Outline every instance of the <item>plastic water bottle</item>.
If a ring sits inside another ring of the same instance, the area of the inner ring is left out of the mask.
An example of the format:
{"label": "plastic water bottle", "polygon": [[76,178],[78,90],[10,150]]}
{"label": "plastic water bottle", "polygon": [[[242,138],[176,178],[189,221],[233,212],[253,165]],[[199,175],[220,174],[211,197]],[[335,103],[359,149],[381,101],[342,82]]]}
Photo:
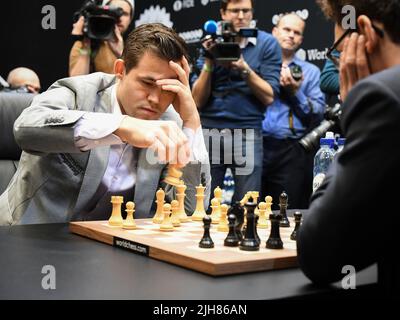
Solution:
{"label": "plastic water bottle", "polygon": [[328,169],[334,158],[334,152],[333,148],[334,142],[334,138],[320,138],[320,148],[317,152],[314,158],[313,181],[313,193],[317,190],[322,183],[328,170]]}
{"label": "plastic water bottle", "polygon": [[224,185],[223,190],[223,200],[222,202],[226,204],[230,204],[234,193],[234,178],[230,168],[228,168],[225,175],[223,185]]}

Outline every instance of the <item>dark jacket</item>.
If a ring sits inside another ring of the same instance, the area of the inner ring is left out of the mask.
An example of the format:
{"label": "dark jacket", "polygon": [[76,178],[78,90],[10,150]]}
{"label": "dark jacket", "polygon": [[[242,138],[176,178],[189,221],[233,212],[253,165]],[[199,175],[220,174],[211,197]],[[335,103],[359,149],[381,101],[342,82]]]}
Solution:
{"label": "dark jacket", "polygon": [[400,266],[397,261],[400,255],[399,249],[400,239],[397,235],[399,226],[397,197],[399,196],[400,166],[400,65],[375,74],[359,82],[350,92],[343,106],[341,125],[344,134],[347,139],[345,147],[328,173],[322,186],[312,197],[309,211],[305,217],[299,232],[298,243],[298,257],[301,269],[314,283],[325,284],[343,279],[342,268],[346,265],[353,265],[357,271],[378,262],[378,277],[379,285],[391,294],[399,295],[400,281],[399,282]]}

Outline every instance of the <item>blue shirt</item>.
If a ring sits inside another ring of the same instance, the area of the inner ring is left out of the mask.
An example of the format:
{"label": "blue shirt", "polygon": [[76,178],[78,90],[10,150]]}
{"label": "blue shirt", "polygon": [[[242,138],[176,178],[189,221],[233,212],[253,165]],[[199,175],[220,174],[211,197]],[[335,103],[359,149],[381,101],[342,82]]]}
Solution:
{"label": "blue shirt", "polygon": [[[266,106],[259,100],[255,96],[246,82],[241,76],[239,71],[217,65],[213,70],[211,84],[211,93],[207,103],[199,110],[203,127],[222,129],[225,128],[248,128],[261,129],[262,119],[263,121]],[[270,84],[273,89],[275,95],[279,94],[279,82],[281,62],[281,50],[279,44],[273,36],[265,32],[259,30],[256,45],[249,41],[246,47],[242,49],[244,59],[253,71]],[[200,57],[196,62],[196,66],[201,70],[204,64],[204,57]],[[193,75],[191,79],[192,83],[197,79],[197,75]]]}
{"label": "blue shirt", "polygon": [[[298,91],[294,96],[290,96],[282,90],[280,94],[267,109],[263,123],[262,122],[263,135],[280,139],[290,138],[295,139],[301,138],[305,133],[308,128],[322,121],[325,110],[325,99],[324,95],[321,91],[319,86],[320,74],[319,68],[312,64],[295,57],[288,67],[296,64],[302,67],[304,79]],[[289,122],[289,110],[292,110],[293,120],[293,131],[290,127]]]}

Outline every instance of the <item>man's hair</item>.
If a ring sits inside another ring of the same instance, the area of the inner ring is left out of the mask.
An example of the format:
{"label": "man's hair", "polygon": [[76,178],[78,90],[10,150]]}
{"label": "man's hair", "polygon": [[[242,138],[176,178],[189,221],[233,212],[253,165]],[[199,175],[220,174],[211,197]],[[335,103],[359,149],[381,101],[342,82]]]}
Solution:
{"label": "man's hair", "polygon": [[171,60],[177,62],[184,56],[189,60],[186,43],[184,41],[174,30],[159,23],[151,23],[142,25],[134,29],[128,36],[124,46],[122,57],[125,63],[126,72],[128,73],[132,68],[136,67],[145,52],[151,52],[160,58],[170,61]]}
{"label": "man's hair", "polygon": [[400,43],[400,0],[317,0],[318,4],[327,18],[334,21],[340,25],[345,14],[342,14],[342,7],[349,4],[355,8],[357,16],[364,15],[368,16],[371,19],[383,23],[384,27],[392,41],[396,43]]}
{"label": "man's hair", "polygon": [[[234,3],[239,1],[241,0],[221,0],[220,3],[221,3],[221,7],[220,7],[224,12],[227,8],[227,5],[232,2]],[[255,1],[256,0],[251,0],[252,9],[253,7],[254,9]]]}

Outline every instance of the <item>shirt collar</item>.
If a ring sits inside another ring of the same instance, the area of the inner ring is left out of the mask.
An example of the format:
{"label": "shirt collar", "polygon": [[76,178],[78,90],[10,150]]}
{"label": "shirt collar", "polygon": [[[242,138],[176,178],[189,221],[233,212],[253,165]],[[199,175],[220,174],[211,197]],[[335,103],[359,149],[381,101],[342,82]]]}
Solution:
{"label": "shirt collar", "polygon": [[117,83],[112,86],[111,97],[112,113],[118,115],[122,115],[122,112],[116,96]]}
{"label": "shirt collar", "polygon": [[239,44],[239,46],[242,50],[243,49],[250,43],[254,45],[255,47],[257,43],[257,38],[255,37],[249,37],[247,38],[242,38],[242,39]]}

